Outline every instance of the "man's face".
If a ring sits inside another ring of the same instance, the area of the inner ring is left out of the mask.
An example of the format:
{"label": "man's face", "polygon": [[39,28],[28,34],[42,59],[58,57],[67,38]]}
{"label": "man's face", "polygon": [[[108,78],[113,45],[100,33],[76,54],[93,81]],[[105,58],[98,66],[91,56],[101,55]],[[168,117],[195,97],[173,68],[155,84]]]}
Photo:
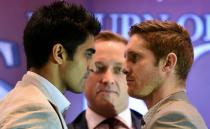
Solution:
{"label": "man's face", "polygon": [[106,112],[114,109],[118,112],[120,112],[126,108],[127,108],[128,104],[128,98],[126,80],[125,76],[122,72],[123,63],[125,59],[124,56],[124,52],[127,46],[120,42],[112,41],[104,41],[98,40],[95,45],[96,53],[93,55],[92,66],[94,70],[88,77],[87,80],[85,87],[85,94],[88,101],[88,106],[93,110],[98,113],[102,111],[107,114],[111,112]]}
{"label": "man's face", "polygon": [[126,57],[125,66],[126,76],[128,88],[128,94],[133,97],[142,99],[150,95],[161,85],[162,81],[161,75],[160,73],[160,69],[158,65],[156,65],[156,60],[152,52],[148,49],[145,46],[146,41],[138,35],[134,34],[130,39],[125,55]]}
{"label": "man's face", "polygon": [[71,90],[73,92],[78,92],[76,93],[82,92],[85,80],[86,80],[88,73],[88,69],[90,61],[92,57],[94,45],[94,38],[93,36],[89,36],[89,38],[82,44],[76,49],[76,53],[74,55],[73,60],[68,60],[65,65],[63,70],[62,71],[61,75],[63,79],[62,80],[63,85],[65,85],[67,89]]}

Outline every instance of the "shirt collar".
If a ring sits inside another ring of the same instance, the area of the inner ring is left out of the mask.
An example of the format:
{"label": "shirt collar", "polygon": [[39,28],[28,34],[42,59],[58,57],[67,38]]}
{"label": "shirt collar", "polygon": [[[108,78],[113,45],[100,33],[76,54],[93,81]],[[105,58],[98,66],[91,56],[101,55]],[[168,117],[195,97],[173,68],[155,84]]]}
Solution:
{"label": "shirt collar", "polygon": [[33,72],[29,71],[28,71],[25,76],[25,78],[32,80],[30,81],[35,81],[35,83],[39,83],[42,85],[37,85],[44,93],[48,99],[50,101],[57,106],[58,110],[62,113],[69,108],[70,104],[71,104],[68,100],[53,84],[43,77]]}
{"label": "shirt collar", "polygon": [[[106,119],[106,118],[98,114],[93,111],[88,107],[86,110],[86,117],[88,128],[89,129],[93,129],[100,123],[104,120]],[[115,117],[115,118],[119,120],[129,127],[130,128],[132,128],[132,125],[131,112],[129,108],[126,108],[126,109]]]}

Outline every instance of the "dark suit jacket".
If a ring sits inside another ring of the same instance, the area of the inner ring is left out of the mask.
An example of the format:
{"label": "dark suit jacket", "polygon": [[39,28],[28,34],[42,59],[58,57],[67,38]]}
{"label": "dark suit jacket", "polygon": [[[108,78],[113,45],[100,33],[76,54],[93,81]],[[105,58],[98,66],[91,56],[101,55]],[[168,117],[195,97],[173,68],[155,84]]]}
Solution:
{"label": "dark suit jacket", "polygon": [[[68,129],[88,129],[86,117],[85,119],[85,111],[84,111],[77,116],[77,117],[72,123],[68,124]],[[141,121],[142,115],[135,111],[131,109],[131,112],[132,124],[135,128],[136,129],[140,129],[141,127]]]}

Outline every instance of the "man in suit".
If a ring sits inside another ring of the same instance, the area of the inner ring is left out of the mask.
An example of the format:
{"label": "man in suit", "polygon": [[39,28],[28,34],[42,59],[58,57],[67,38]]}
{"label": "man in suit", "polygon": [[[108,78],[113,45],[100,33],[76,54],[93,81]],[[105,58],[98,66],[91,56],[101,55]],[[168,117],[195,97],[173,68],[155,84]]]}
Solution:
{"label": "man in suit", "polygon": [[207,128],[202,118],[196,109],[191,104],[187,99],[186,94],[186,79],[192,65],[193,61],[193,48],[190,37],[187,31],[182,27],[174,22],[165,21],[150,20],[152,21],[146,21],[135,25],[131,27],[130,32],[130,39],[125,54],[126,59],[123,72],[126,74],[126,78],[128,86],[128,92],[130,96],[144,100],[149,110],[143,118],[142,127],[144,129],[176,129],[174,128],[183,129],[207,129]]}
{"label": "man in suit", "polygon": [[[138,113],[128,108],[128,101],[129,97],[127,92],[127,88],[125,76],[122,72],[123,65],[124,59],[124,53],[126,46],[127,42],[124,38],[117,34],[107,31],[105,31],[98,34],[95,39],[95,46],[96,52],[93,56],[92,64],[91,69],[92,67],[92,73],[88,77],[85,85],[84,92],[87,100],[88,108],[80,114],[78,116],[70,125],[68,125],[69,129],[96,129],[103,128],[100,126],[109,126],[107,125],[100,125],[105,119],[110,118],[114,118],[121,121],[121,128],[127,128],[140,129],[140,120],[142,116]],[[115,125],[111,125],[112,127]]]}
{"label": "man in suit", "polygon": [[34,12],[24,31],[24,46],[26,57],[28,71],[23,77],[21,81],[17,82],[15,87],[0,103],[0,129],[7,129],[66,129],[67,127],[62,114],[69,106],[70,102],[65,97],[62,93],[66,90],[70,90],[73,92],[81,92],[83,84],[88,72],[89,62],[94,51],[93,47],[94,43],[94,36],[100,32],[100,25],[96,18],[81,6],[79,6],[62,1],[59,2],[55,2],[47,6],[43,6]]}

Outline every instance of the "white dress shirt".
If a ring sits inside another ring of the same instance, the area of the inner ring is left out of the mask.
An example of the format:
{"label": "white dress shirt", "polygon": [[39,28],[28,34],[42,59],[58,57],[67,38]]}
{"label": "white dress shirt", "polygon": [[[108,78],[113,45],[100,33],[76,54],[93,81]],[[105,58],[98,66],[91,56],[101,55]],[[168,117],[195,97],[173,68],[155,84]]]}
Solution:
{"label": "white dress shirt", "polygon": [[[98,114],[93,111],[88,107],[86,110],[86,117],[88,128],[89,129],[93,129],[100,123],[104,120],[106,119],[106,118]],[[132,128],[132,125],[131,112],[129,108],[126,109],[115,117],[117,119],[124,123],[127,127]]]}

